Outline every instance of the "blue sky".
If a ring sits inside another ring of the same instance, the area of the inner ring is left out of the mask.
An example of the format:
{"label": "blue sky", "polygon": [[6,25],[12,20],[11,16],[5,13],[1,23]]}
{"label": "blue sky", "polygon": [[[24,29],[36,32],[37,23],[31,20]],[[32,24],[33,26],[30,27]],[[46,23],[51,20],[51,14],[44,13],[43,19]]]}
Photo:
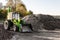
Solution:
{"label": "blue sky", "polygon": [[[35,13],[33,14],[43,14],[56,15],[60,15],[60,0],[22,0],[23,2],[26,6],[27,10],[31,10]],[[4,3],[2,2],[4,0],[0,0],[0,2]],[[5,1],[4,1],[5,4],[7,2]]]}

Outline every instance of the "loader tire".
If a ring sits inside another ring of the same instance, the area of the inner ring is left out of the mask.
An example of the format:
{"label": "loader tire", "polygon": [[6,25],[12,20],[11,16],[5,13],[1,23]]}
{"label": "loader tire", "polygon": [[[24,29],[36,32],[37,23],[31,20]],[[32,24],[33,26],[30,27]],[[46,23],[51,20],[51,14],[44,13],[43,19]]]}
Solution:
{"label": "loader tire", "polygon": [[13,24],[10,20],[6,20],[4,23],[4,29],[6,30],[10,30],[10,27],[14,26],[13,25]]}

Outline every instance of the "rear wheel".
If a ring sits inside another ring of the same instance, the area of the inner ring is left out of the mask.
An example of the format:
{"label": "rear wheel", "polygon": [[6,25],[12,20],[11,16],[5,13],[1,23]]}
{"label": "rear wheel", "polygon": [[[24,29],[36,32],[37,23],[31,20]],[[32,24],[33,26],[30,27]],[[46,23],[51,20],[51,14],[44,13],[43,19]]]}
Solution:
{"label": "rear wheel", "polygon": [[12,20],[6,20],[4,23],[4,29],[6,30],[10,30],[10,29],[13,25],[14,24],[10,21]]}

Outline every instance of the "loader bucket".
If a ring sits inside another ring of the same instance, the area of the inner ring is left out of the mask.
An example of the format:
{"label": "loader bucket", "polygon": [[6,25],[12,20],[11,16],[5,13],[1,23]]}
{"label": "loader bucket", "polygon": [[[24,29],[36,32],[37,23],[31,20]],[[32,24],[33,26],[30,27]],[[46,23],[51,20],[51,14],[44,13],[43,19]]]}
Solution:
{"label": "loader bucket", "polygon": [[32,26],[29,24],[23,24],[22,27],[22,32],[32,32],[33,30],[32,31]]}

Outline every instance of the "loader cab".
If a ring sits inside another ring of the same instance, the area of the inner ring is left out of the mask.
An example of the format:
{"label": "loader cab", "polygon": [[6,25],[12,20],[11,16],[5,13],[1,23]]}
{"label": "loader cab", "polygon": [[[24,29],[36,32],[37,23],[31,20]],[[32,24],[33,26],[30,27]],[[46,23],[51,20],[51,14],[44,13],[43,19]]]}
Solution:
{"label": "loader cab", "polygon": [[16,20],[20,19],[20,14],[16,12],[12,13],[12,19],[16,19]]}
{"label": "loader cab", "polygon": [[9,14],[8,12],[7,19],[8,20],[16,19],[16,20],[20,19],[20,14],[16,12],[10,12]]}

